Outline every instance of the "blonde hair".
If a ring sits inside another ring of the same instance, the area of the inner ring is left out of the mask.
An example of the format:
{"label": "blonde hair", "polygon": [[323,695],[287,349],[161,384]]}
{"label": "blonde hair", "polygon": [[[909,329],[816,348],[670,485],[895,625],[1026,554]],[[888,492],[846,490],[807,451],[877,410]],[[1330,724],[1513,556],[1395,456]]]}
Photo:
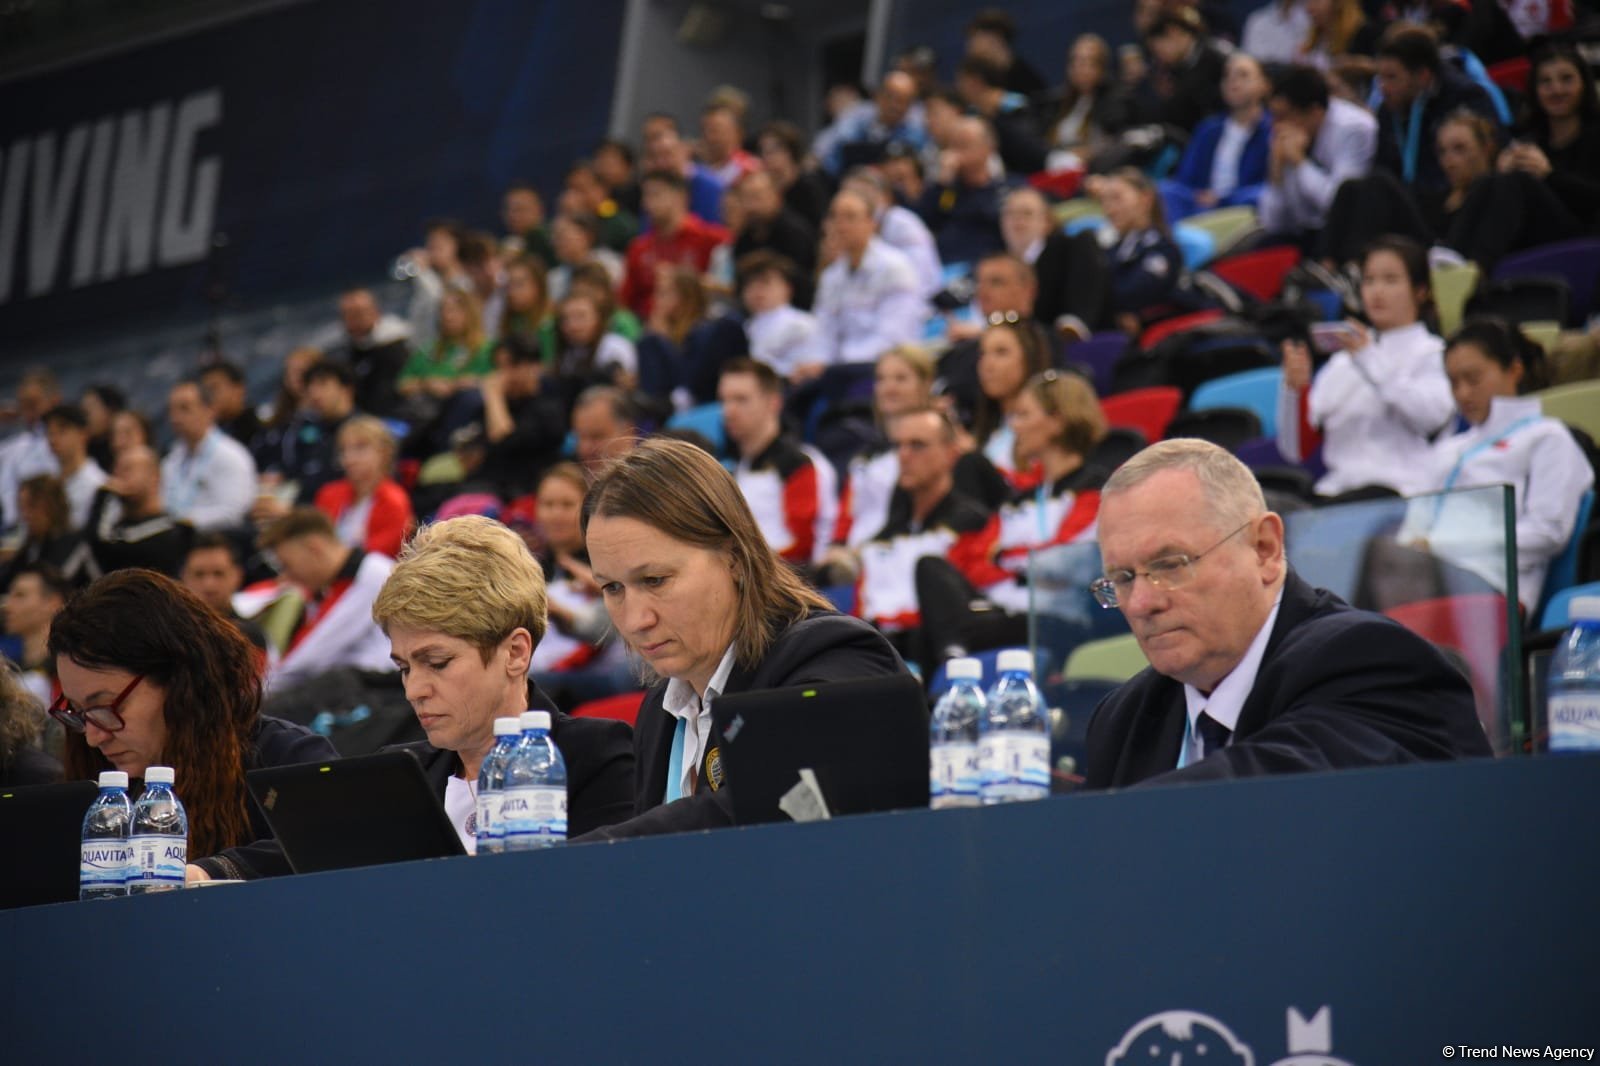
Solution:
{"label": "blonde hair", "polygon": [[487,664],[492,650],[520,627],[528,631],[536,647],[547,629],[547,605],[544,572],[520,536],[499,522],[480,515],[466,515],[423,526],[401,551],[395,566],[374,603],[371,617],[386,634],[395,625],[437,632],[462,640],[476,647]]}
{"label": "blonde hair", "polygon": [[1031,378],[1025,389],[1048,415],[1064,419],[1063,429],[1051,442],[1059,447],[1086,459],[1108,433],[1107,421],[1094,388],[1085,378],[1073,372],[1049,371]]}
{"label": "blonde hair", "polygon": [[900,344],[881,353],[876,362],[880,363],[885,359],[891,357],[897,358],[906,364],[924,385],[932,385],[936,375],[936,363],[932,355],[926,348],[911,344]]}
{"label": "blonde hair", "polygon": [[1195,475],[1211,508],[1219,530],[1240,525],[1267,512],[1267,507],[1260,485],[1248,467],[1225,449],[1208,441],[1191,438],[1177,438],[1156,443],[1141,450],[1116,470],[1102,489],[1102,499],[1134,488],[1156,474],[1168,470],[1187,470]]}
{"label": "blonde hair", "polygon": [[342,446],[348,439],[364,441],[375,445],[387,454],[391,467],[397,452],[397,443],[393,433],[383,421],[371,415],[358,414],[350,417],[341,425],[336,435],[336,443]]}
{"label": "blonde hair", "polygon": [[701,548],[726,552],[731,559],[738,598],[734,643],[736,663],[749,669],[758,665],[782,629],[814,612],[831,610],[830,604],[775,555],[763,536],[735,479],[715,458],[697,446],[680,441],[659,438],[647,440],[606,467],[586,497],[582,520],[585,537],[592,517],[633,518],[678,541]]}

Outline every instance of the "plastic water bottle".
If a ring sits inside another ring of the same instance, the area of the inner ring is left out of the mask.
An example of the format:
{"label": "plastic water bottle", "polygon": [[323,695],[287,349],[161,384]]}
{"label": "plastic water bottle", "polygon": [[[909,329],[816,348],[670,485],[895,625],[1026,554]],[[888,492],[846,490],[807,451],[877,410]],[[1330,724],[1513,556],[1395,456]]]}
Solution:
{"label": "plastic water bottle", "polygon": [[170,767],[153,766],[146,769],[143,792],[133,808],[131,837],[134,865],[128,883],[129,895],[180,889],[185,886],[187,858],[187,818],[182,804],[173,790],[174,772]]}
{"label": "plastic water bottle", "polygon": [[532,850],[564,843],[567,831],[567,773],[563,757],[550,736],[551,717],[546,711],[528,711],[521,716],[522,735],[506,764],[502,797],[502,819],[504,827],[504,851]]}
{"label": "plastic water bottle", "polygon": [[128,774],[120,771],[102,771],[98,780],[100,791],[86,813],[82,828],[80,875],[80,900],[120,897],[127,893],[126,884],[132,861],[132,852],[129,837],[132,809],[127,792]]}
{"label": "plastic water bottle", "polygon": [[1586,596],[1573,599],[1569,607],[1570,626],[1552,656],[1548,681],[1549,749],[1552,753],[1600,751],[1600,597]]}
{"label": "plastic water bottle", "polygon": [[977,805],[979,801],[978,752],[978,728],[986,709],[986,699],[981,687],[982,667],[978,659],[957,657],[946,664],[946,675],[951,684],[933,708],[930,731],[930,807],[936,809]]}
{"label": "plastic water bottle", "polygon": [[506,764],[520,736],[520,723],[517,717],[500,717],[493,721],[495,744],[483,761],[478,780],[476,824],[477,854],[498,853],[504,851],[504,828],[501,817],[501,803]]}
{"label": "plastic water bottle", "polygon": [[1050,742],[1048,716],[1041,694],[1032,680],[1033,658],[1027,649],[1007,649],[998,656],[999,677],[987,695],[986,712],[980,720],[978,746],[979,793],[983,805],[1047,798],[1050,789],[1049,760]]}

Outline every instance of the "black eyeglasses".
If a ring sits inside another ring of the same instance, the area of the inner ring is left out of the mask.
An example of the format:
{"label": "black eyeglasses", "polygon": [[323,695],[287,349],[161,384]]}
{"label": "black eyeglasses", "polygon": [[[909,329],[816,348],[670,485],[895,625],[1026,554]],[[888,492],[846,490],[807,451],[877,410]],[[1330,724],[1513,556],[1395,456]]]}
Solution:
{"label": "black eyeglasses", "polygon": [[1091,583],[1090,588],[1098,604],[1106,610],[1119,607],[1121,597],[1128,594],[1137,578],[1142,576],[1155,588],[1171,591],[1189,584],[1193,579],[1195,565],[1227,541],[1253,524],[1254,518],[1239,527],[1202,552],[1192,556],[1182,553],[1159,558],[1148,563],[1143,571],[1124,569],[1111,572]]}
{"label": "black eyeglasses", "polygon": [[119,708],[144,678],[138,674],[109,704],[79,710],[73,707],[64,692],[47,710],[51,717],[65,726],[79,733],[85,732],[87,724],[93,724],[98,728],[111,733],[117,732],[124,728],[125,722]]}

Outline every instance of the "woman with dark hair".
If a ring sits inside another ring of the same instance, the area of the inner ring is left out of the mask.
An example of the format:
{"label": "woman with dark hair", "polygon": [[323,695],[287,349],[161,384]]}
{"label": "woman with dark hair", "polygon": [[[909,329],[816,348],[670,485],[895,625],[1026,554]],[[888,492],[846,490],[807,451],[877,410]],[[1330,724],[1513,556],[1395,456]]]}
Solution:
{"label": "woman with dark hair", "polygon": [[1522,172],[1546,184],[1584,228],[1592,232],[1600,221],[1600,101],[1592,70],[1571,43],[1552,41],[1535,48],[1530,58],[1530,92],[1518,138],[1501,153],[1497,166],[1502,173]]}
{"label": "woman with dark hair", "polygon": [[547,273],[535,257],[524,255],[512,260],[505,268],[505,296],[503,313],[499,324],[497,337],[502,340],[514,336],[536,341],[550,315],[550,302],[548,288]]}
{"label": "woman with dark hair", "polygon": [[980,337],[977,369],[979,392],[974,412],[973,439],[984,457],[1016,487],[1032,487],[1033,482],[1015,452],[1015,437],[1008,420],[1014,406],[1029,380],[1049,368],[1051,357],[1048,338],[1035,320],[1008,316],[990,324]]}
{"label": "woman with dark hair", "polygon": [[[1443,361],[1457,408],[1468,425],[1463,432],[1442,438],[1433,445],[1426,492],[1448,492],[1476,487],[1510,484],[1514,494],[1517,595],[1526,610],[1539,604],[1547,565],[1571,540],[1583,495],[1594,486],[1594,469],[1564,423],[1543,415],[1538,398],[1522,395],[1543,387],[1544,351],[1507,322],[1489,317],[1468,321],[1447,343]],[[1501,500],[1497,493],[1454,494],[1414,502],[1399,540],[1421,540],[1447,561],[1480,575],[1499,592],[1506,592],[1505,552],[1483,533],[1502,528]]]}
{"label": "woman with dark hair", "polygon": [[86,417],[89,436],[88,449],[89,454],[103,470],[110,471],[114,465],[114,453],[111,436],[113,417],[127,407],[126,395],[119,387],[107,384],[98,384],[87,387],[80,398],[79,405]]}
{"label": "woman with dark hair", "polygon": [[820,175],[801,166],[806,153],[802,132],[792,123],[780,120],[768,124],[758,133],[757,141],[760,158],[765,169],[773,178],[783,196],[785,207],[793,210],[819,231],[828,207],[829,188]]}
{"label": "woman with dark hair", "polygon": [[1433,331],[1429,268],[1425,251],[1415,242],[1403,237],[1384,237],[1372,243],[1362,259],[1360,292],[1367,322],[1348,321],[1341,346],[1313,376],[1312,356],[1304,342],[1285,340],[1278,434],[1280,451],[1293,462],[1311,454],[1320,443],[1327,472],[1315,485],[1319,496],[1337,498],[1362,498],[1377,495],[1408,495],[1426,489],[1429,440],[1448,425],[1455,412],[1442,362],[1443,342]]}
{"label": "woman with dark hair", "polygon": [[1112,234],[1108,254],[1111,270],[1111,310],[1122,330],[1136,336],[1141,331],[1144,323],[1164,310],[1170,312],[1180,300],[1185,262],[1166,222],[1162,200],[1154,184],[1143,172],[1133,168],[1122,168],[1094,183],[1094,194],[1099,199]]}
{"label": "woman with dark hair", "polygon": [[48,784],[60,780],[62,771],[59,763],[39,746],[41,709],[24,686],[10,662],[0,658],[0,787],[9,787]]}
{"label": "woman with dark hair", "polygon": [[1167,221],[1175,222],[1201,211],[1240,205],[1256,205],[1267,181],[1272,123],[1265,106],[1272,86],[1260,61],[1239,50],[1230,56],[1223,71],[1222,93],[1227,109],[1204,119],[1195,130],[1172,177],[1160,183]]}
{"label": "woman with dark hair", "polygon": [[115,457],[130,447],[141,447],[154,448],[154,430],[150,419],[141,412],[130,408],[115,413],[111,418],[109,434],[111,451],[113,458],[113,466],[105,469],[114,469]]}
{"label": "woman with dark hair", "polygon": [[109,574],[70,601],[52,625],[49,641],[62,691],[49,713],[67,728],[64,764],[68,780],[94,780],[101,770],[117,769],[140,781],[150,765],[172,766],[190,820],[188,880],[251,879],[291,872],[269,828],[246,799],[245,774],[251,769],[338,758],[330,742],[298,725],[260,714],[261,678],[258,652],[234,625],[177,582],[153,571],[134,569]]}
{"label": "woman with dark hair", "polygon": [[1064,83],[1052,128],[1050,169],[1065,169],[1076,160],[1086,169],[1100,150],[1116,144],[1118,135],[1138,122],[1137,105],[1129,92],[1117,83],[1112,67],[1111,49],[1105,39],[1096,34],[1083,34],[1074,39],[1068,51]]}
{"label": "woman with dark hair", "polygon": [[786,686],[897,674],[906,668],[884,637],[864,621],[838,614],[769,548],[733,476],[713,457],[691,443],[650,439],[606,468],[585,498],[583,527],[594,576],[617,634],[642,661],[653,683],[635,721],[636,817],[596,835],[629,836],[731,825],[731,790],[722,773],[721,742],[708,709],[716,696]]}
{"label": "woman with dark hair", "polygon": [[54,568],[70,588],[82,587],[100,576],[101,571],[85,538],[72,527],[69,502],[61,481],[53,475],[41,474],[26,479],[18,486],[18,509],[26,536],[0,578],[0,589],[8,587],[14,574],[25,567],[46,564]]}

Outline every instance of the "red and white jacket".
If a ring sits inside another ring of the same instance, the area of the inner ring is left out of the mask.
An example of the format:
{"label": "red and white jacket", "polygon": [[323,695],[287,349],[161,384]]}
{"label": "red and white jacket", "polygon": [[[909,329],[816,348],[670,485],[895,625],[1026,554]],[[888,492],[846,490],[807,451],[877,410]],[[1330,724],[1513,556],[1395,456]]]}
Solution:
{"label": "red and white jacket", "polygon": [[781,436],[759,454],[749,459],[741,459],[734,469],[734,476],[767,543],[785,561],[801,565],[811,563],[818,540],[817,525],[822,508],[821,484],[816,464],[802,448]]}
{"label": "red and white jacket", "polygon": [[372,605],[394,566],[394,560],[382,554],[353,550],[344,568],[329,588],[319,595],[308,597],[302,621],[296,628],[281,659],[266,675],[265,684],[269,692],[307,680],[336,667],[351,667],[371,671],[394,671],[388,638],[372,619]]}
{"label": "red and white jacket", "polygon": [[1024,613],[1028,608],[1028,594],[1025,582],[1029,552],[1056,545],[1096,539],[1101,486],[1107,476],[1099,467],[1082,467],[1047,486],[1041,483],[1034,491],[1020,492],[1000,510],[997,516],[999,524],[995,561],[1006,576],[988,586],[978,586],[992,602],[1011,611]]}
{"label": "red and white jacket", "polygon": [[976,587],[981,589],[1008,577],[993,561],[1000,531],[999,518],[968,498],[952,490],[920,524],[912,521],[908,495],[897,491],[888,522],[879,534],[860,548],[861,570],[857,586],[857,614],[888,632],[920,626],[920,608],[916,591],[916,567],[922,557],[944,557]]}

